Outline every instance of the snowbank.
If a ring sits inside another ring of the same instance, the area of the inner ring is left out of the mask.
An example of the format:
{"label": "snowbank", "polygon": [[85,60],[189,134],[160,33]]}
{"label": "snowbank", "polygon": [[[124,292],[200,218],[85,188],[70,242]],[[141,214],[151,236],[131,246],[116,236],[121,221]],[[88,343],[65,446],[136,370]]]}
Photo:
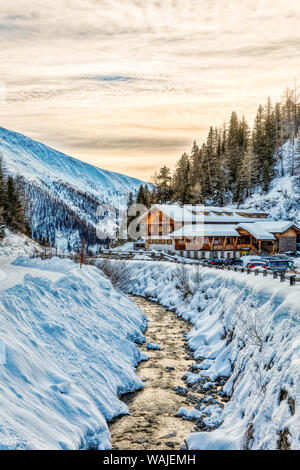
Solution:
{"label": "snowbank", "polygon": [[[0,411],[0,449],[74,449],[91,447],[102,449],[110,449],[108,421],[118,415],[128,413],[128,407],[117,397],[121,394],[141,388],[143,384],[135,373],[135,367],[143,358],[136,343],[144,341],[143,331],[146,327],[146,318],[139,308],[128,298],[113,288],[109,280],[96,268],[86,266],[81,270],[73,263],[55,259],[47,262],[47,268],[65,270],[66,275],[54,283],[45,278],[37,278],[26,274],[23,284],[0,292],[0,388],[1,392]],[[26,261],[41,270],[46,264],[42,260]]]}
{"label": "snowbank", "polygon": [[21,234],[17,234],[10,231],[11,230],[5,229],[5,237],[0,242],[0,256],[28,256],[36,252],[41,252],[42,250],[41,246],[37,243],[25,235]]}
{"label": "snowbank", "polygon": [[185,319],[190,321],[194,326],[188,337],[189,346],[193,349],[195,359],[205,359],[201,369],[201,361],[195,369],[196,373],[187,373],[188,382],[194,383],[205,378],[209,380],[224,379],[223,393],[231,398],[222,411],[218,408],[218,414],[210,418],[221,427],[210,432],[192,433],[187,440],[190,449],[273,449],[289,447],[300,450],[300,288],[281,284],[276,280],[260,277],[250,277],[245,274],[221,271],[200,267],[188,266],[179,268],[173,264],[161,263],[131,262],[128,266],[128,291],[137,295],[146,296],[168,308],[173,309]]}

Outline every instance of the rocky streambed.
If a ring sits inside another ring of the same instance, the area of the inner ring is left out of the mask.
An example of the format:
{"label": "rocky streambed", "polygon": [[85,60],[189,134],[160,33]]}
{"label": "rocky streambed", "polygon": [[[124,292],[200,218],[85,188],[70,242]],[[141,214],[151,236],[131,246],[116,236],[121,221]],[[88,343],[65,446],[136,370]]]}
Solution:
{"label": "rocky streambed", "polygon": [[[186,449],[185,439],[192,431],[210,430],[219,425],[218,415],[228,398],[222,395],[222,386],[225,380],[212,383],[208,378],[204,378],[191,385],[187,385],[185,374],[189,371],[193,374],[197,374],[201,365],[201,360],[195,361],[192,357],[192,352],[187,348],[186,333],[192,328],[174,313],[151,301],[138,297],[131,297],[145,313],[149,321],[146,333],[146,342],[140,348],[149,356],[149,360],[141,363],[137,371],[144,384],[144,389],[122,397],[129,407],[130,414],[118,418],[110,424],[112,449],[141,450]],[[185,411],[178,417],[178,410],[183,408]]]}

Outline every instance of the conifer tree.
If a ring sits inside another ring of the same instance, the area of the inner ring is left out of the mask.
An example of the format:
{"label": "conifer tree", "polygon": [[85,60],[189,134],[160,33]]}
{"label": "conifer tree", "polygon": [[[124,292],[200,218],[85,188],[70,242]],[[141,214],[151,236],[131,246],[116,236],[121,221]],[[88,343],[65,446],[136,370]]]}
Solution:
{"label": "conifer tree", "polygon": [[10,228],[14,231],[19,231],[24,232],[25,228],[24,212],[18,191],[15,185],[13,178],[10,175],[7,180],[6,186],[4,206],[4,219],[8,226]]}
{"label": "conifer tree", "polygon": [[276,122],[274,109],[271,102],[270,98],[268,98],[268,101],[264,111],[264,129],[265,139],[264,144],[263,164],[262,169],[263,167],[262,179],[263,177],[262,186],[264,191],[268,191],[271,182],[274,177],[275,158],[276,140],[277,142],[276,131]]}
{"label": "conifer tree", "polygon": [[0,155],[0,239],[2,239],[4,235],[4,226],[5,228],[3,214],[4,210],[5,194],[5,184],[3,171],[2,164],[2,159]]}
{"label": "conifer tree", "polygon": [[173,197],[174,201],[178,201],[182,204],[190,203],[191,195],[190,175],[191,165],[190,159],[188,155],[184,153],[179,160],[176,167],[173,179],[173,193],[174,193]]}
{"label": "conifer tree", "polygon": [[227,158],[227,174],[228,184],[229,188],[232,193],[232,198],[233,202],[237,202],[238,198],[238,189],[239,171],[241,164],[240,158],[241,154],[239,143],[239,122],[238,117],[236,112],[233,112],[230,119],[229,127],[227,137],[227,146],[226,150]]}
{"label": "conifer tree", "polygon": [[155,193],[155,198],[158,203],[164,203],[169,202],[172,196],[172,179],[171,170],[167,166],[163,166],[159,171],[159,172],[154,175],[154,183],[156,184],[157,188],[156,195]]}

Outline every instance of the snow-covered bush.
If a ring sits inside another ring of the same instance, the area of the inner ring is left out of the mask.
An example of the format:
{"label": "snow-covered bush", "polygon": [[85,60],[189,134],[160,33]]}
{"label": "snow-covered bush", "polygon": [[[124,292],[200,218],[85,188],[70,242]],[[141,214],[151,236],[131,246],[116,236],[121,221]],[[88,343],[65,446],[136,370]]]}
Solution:
{"label": "snow-covered bush", "polygon": [[128,276],[127,265],[125,262],[115,262],[111,260],[107,259],[99,259],[94,265],[103,272],[111,281],[114,286],[121,288],[128,279],[127,274]]}

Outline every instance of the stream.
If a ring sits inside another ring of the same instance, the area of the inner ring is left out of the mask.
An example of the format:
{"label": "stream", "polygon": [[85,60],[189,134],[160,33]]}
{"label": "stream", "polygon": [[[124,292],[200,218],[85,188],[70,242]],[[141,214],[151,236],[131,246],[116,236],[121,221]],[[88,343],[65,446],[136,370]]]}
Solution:
{"label": "stream", "polygon": [[[191,328],[188,324],[179,318],[176,314],[165,309],[159,305],[142,298],[131,296],[134,301],[145,313],[149,321],[146,333],[146,342],[139,348],[149,356],[149,361],[143,361],[137,368],[138,375],[144,382],[144,388],[134,393],[125,395],[121,398],[129,406],[130,414],[117,418],[110,426],[112,449],[127,450],[148,450],[179,449],[185,445],[185,439],[193,429],[195,425],[194,421],[185,420],[174,416],[180,407],[192,409],[193,405],[187,401],[187,397],[174,392],[173,387],[187,387],[182,378],[187,371],[192,362],[185,348],[185,335]],[[162,350],[147,350],[146,343],[157,343]]]}

